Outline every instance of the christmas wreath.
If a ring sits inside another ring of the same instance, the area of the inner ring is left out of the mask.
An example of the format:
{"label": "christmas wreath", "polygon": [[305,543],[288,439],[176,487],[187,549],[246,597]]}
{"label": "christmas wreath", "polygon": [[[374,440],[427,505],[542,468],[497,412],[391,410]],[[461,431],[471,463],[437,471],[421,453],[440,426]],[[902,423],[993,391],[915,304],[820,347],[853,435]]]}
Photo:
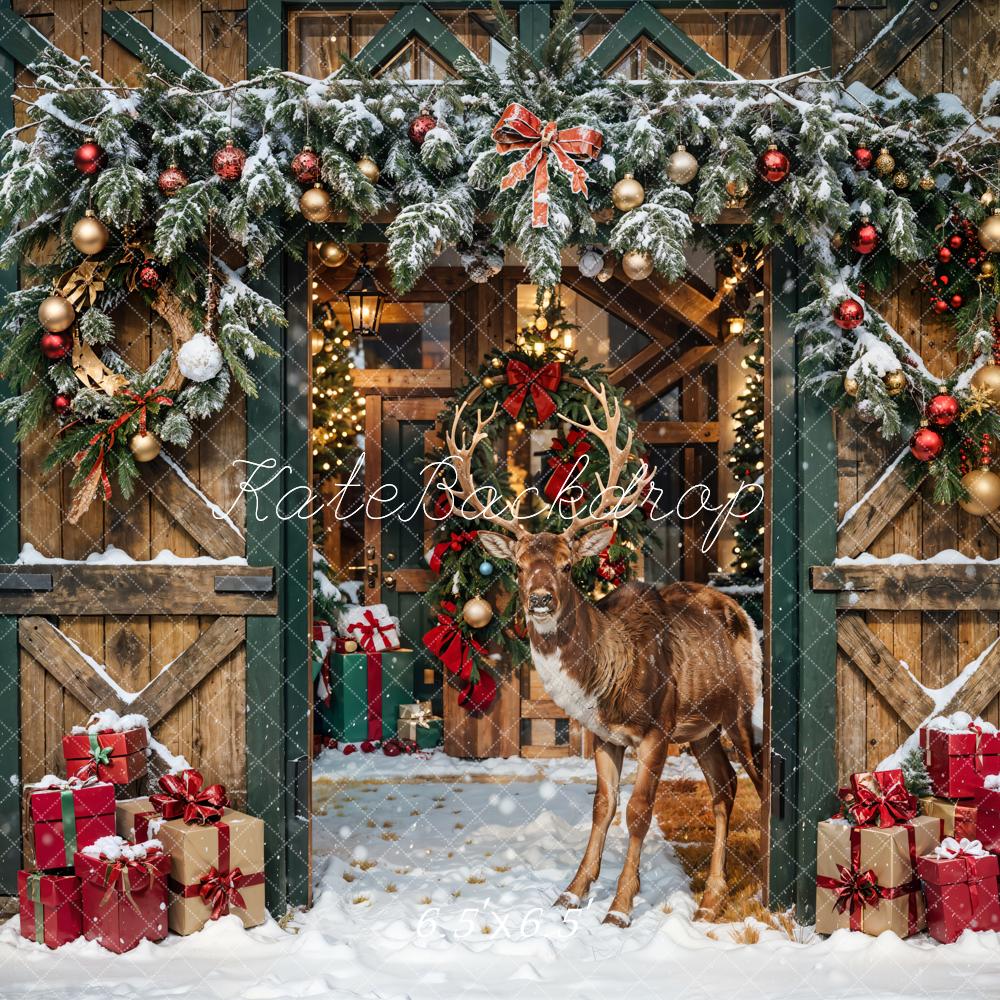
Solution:
{"label": "christmas wreath", "polygon": [[[603,443],[572,424],[586,421],[594,406],[595,389],[623,409],[618,444],[637,429],[636,419],[601,369],[562,350],[533,351],[518,349],[490,353],[473,379],[456,396],[440,419],[443,427],[470,436],[480,422],[488,422],[489,436],[470,456],[472,477],[482,491],[494,490],[498,503],[515,505],[521,522],[532,532],[561,532],[596,493],[598,479],[608,480],[609,454]],[[424,637],[425,645],[463,687],[458,703],[471,712],[487,710],[496,693],[496,654],[504,654],[516,665],[527,659],[526,633],[519,601],[515,565],[510,561],[490,559],[477,543],[477,531],[490,525],[453,501],[454,473],[447,451],[433,455],[428,463],[435,477],[430,494],[436,497],[429,512],[437,523],[436,540],[426,559],[438,577],[427,593],[435,624]],[[649,508],[637,506],[616,521],[615,537],[603,552],[575,563],[571,577],[582,593],[596,598],[632,578],[641,548],[650,531]],[[529,483],[531,469],[517,468],[516,457],[541,429],[547,432],[535,481]],[[628,480],[643,472],[642,444],[634,444],[622,478]]]}

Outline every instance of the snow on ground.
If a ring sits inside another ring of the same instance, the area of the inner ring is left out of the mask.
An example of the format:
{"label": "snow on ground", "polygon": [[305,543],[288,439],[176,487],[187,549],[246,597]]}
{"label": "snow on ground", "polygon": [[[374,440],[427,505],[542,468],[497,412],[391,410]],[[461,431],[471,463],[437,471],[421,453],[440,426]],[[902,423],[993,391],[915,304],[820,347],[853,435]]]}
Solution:
{"label": "snow on ground", "polygon": [[672,847],[652,828],[644,854],[642,888],[630,930],[601,925],[624,854],[627,836],[619,821],[610,831],[602,874],[588,908],[568,913],[550,905],[572,876],[588,837],[593,785],[554,775],[550,764],[529,779],[493,763],[471,766],[484,776],[459,777],[467,765],[433,758],[433,768],[454,767],[455,778],[412,781],[413,761],[360,760],[373,772],[362,780],[334,781],[335,770],[348,774],[351,757],[326,754],[316,786],[313,852],[317,887],[314,907],[283,930],[274,922],[246,933],[232,916],[188,938],[173,937],[118,957],[82,940],[54,952],[19,938],[15,920],[0,928],[0,997],[52,1000],[155,1000],[171,997],[273,1000],[326,996],[338,1000],[595,1000],[658,997],[698,1000],[721,997],[886,1000],[890,998],[996,998],[1000,979],[1000,939],[993,933],[966,936],[956,945],[940,947],[924,936],[906,943],[889,934],[877,939],[842,931],[825,941],[805,929],[796,941],[766,928],[755,945],[737,944],[732,927],[691,922],[696,903]]}

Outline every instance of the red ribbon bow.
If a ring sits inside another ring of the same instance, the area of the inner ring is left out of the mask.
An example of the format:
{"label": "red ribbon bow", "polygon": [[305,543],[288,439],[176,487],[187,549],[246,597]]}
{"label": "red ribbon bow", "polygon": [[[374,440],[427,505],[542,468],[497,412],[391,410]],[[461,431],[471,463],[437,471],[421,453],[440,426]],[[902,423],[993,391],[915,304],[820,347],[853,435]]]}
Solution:
{"label": "red ribbon bow", "polygon": [[246,903],[240,891],[243,881],[242,870],[238,867],[226,872],[221,872],[213,865],[207,873],[200,877],[198,885],[198,895],[211,910],[210,919],[215,920],[229,913],[231,905],[246,910]]}
{"label": "red ribbon bow", "polygon": [[450,538],[436,544],[433,548],[429,563],[431,569],[436,573],[441,572],[444,557],[450,552],[460,552],[468,545],[474,542],[477,536],[477,531],[467,531],[463,532],[451,532]]}
{"label": "red ribbon bow", "polygon": [[450,673],[459,675],[463,680],[470,681],[474,665],[471,653],[473,649],[482,655],[486,655],[486,649],[477,641],[462,634],[453,616],[444,611],[455,611],[455,606],[449,602],[442,602],[442,610],[438,612],[437,623],[423,637],[424,644],[443,664]]}
{"label": "red ribbon bow", "polygon": [[555,453],[547,459],[548,466],[553,470],[544,488],[544,494],[547,499],[554,500],[559,496],[581,458],[592,449],[593,445],[584,431],[572,429],[564,440],[555,437],[551,445],[551,450]]}
{"label": "red ribbon bow", "polygon": [[[367,652],[379,652],[393,647],[392,637],[395,627],[392,623],[382,623],[371,610],[365,609],[363,622],[354,622],[348,626],[347,631],[357,631],[359,645]],[[376,633],[382,638],[384,644],[380,649],[375,640]]]}
{"label": "red ribbon bow", "polygon": [[151,805],[167,820],[183,817],[186,824],[209,824],[220,820],[229,802],[224,786],[218,783],[204,788],[204,778],[196,769],[187,769],[178,774],[169,774],[159,777],[159,783],[162,793],[150,796]]}
{"label": "red ribbon bow", "polygon": [[834,905],[840,914],[848,910],[852,915],[868,906],[878,909],[882,895],[874,870],[870,869],[863,872],[857,867],[838,864],[837,867],[841,878],[827,887],[835,890],[836,898]]}
{"label": "red ribbon bow", "polygon": [[146,859],[133,859],[119,858],[106,864],[103,883],[106,890],[102,899],[102,906],[117,891],[121,891],[134,909],[138,912],[139,908],[134,898],[134,893],[141,893],[151,886],[155,880],[157,872],[150,860],[159,855],[159,851],[150,851]]}
{"label": "red ribbon bow", "polygon": [[500,156],[522,151],[526,153],[510,167],[500,184],[501,191],[516,187],[534,170],[534,183],[532,195],[532,228],[545,228],[548,223],[549,156],[553,157],[557,167],[568,176],[573,194],[588,195],[586,171],[573,158],[588,160],[595,159],[604,144],[602,134],[594,128],[582,126],[559,130],[556,121],[543,122],[537,116],[518,103],[512,103],[505,109],[491,135]]}
{"label": "red ribbon bow", "polygon": [[855,823],[870,826],[875,825],[884,828],[907,822],[916,815],[917,803],[915,797],[906,790],[901,770],[886,770],[851,776],[854,800],[850,807]]}
{"label": "red ribbon bow", "polygon": [[530,392],[539,421],[544,422],[556,413],[557,407],[549,393],[558,389],[561,382],[562,371],[560,362],[550,362],[535,370],[531,369],[526,362],[512,358],[508,363],[506,371],[507,382],[513,389],[503,403],[504,409],[512,419],[517,419],[524,404],[527,394]]}

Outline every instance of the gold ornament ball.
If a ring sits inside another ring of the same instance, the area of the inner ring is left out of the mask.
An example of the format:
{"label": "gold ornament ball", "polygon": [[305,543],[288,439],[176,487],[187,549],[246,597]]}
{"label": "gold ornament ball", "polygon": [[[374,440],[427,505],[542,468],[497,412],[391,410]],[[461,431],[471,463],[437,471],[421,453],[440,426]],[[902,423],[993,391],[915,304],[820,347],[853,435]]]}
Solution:
{"label": "gold ornament ball", "polygon": [[336,268],[340,266],[347,260],[348,254],[347,250],[341,245],[333,241],[324,241],[319,246],[317,251],[319,258],[324,265],[331,268]]}
{"label": "gold ornament ball", "polygon": [[68,299],[57,293],[54,293],[43,300],[38,309],[38,318],[40,323],[45,330],[52,333],[59,333],[68,330],[73,324],[76,318],[75,309]]}
{"label": "gold ornament ball", "polygon": [[936,186],[935,178],[930,173],[925,173],[920,179],[918,183],[920,189],[927,192],[934,190]]}
{"label": "gold ornament ball", "polygon": [[883,176],[889,175],[895,170],[896,162],[890,153],[888,149],[883,147],[880,152],[875,161],[875,168],[878,173]]}
{"label": "gold ornament ball", "polygon": [[604,267],[601,270],[596,277],[598,282],[605,283],[613,277],[615,268],[614,260],[606,258]]}
{"label": "gold ornament ball", "polygon": [[308,222],[321,223],[328,219],[330,208],[330,197],[318,182],[311,188],[305,191],[300,198],[299,205],[301,214]]}
{"label": "gold ornament ball", "polygon": [[493,616],[493,610],[489,602],[477,595],[465,603],[462,610],[463,619],[471,628],[481,628],[486,626],[491,620]]}
{"label": "gold ornament ball", "polygon": [[909,187],[910,181],[908,174],[904,171],[898,171],[893,177],[893,185],[898,189],[905,189]]}
{"label": "gold ornament ball", "polygon": [[628,251],[622,258],[622,268],[629,279],[636,281],[643,280],[649,277],[653,271],[653,261],[651,255],[644,251]]}
{"label": "gold ornament ball", "polygon": [[144,433],[138,432],[129,439],[128,445],[131,452],[137,462],[144,463],[152,461],[160,454],[161,444],[158,438],[150,430]]}
{"label": "gold ornament ball", "polygon": [[991,206],[995,200],[995,195],[992,189],[986,189],[979,199],[982,204],[987,207]]}
{"label": "gold ornament ball", "polygon": [[995,407],[1000,405],[1000,366],[993,364],[987,364],[978,369],[972,377],[970,385],[976,388],[988,392],[992,403]]}
{"label": "gold ornament ball", "polygon": [[736,201],[746,198],[749,192],[749,188],[746,182],[736,179],[730,179],[726,184],[726,191],[730,198]]}
{"label": "gold ornament ball", "polygon": [[850,376],[845,376],[843,383],[844,392],[851,397],[856,397],[859,390],[859,385],[856,379]]}
{"label": "gold ornament ball", "polygon": [[1000,506],[1000,477],[986,467],[971,471],[962,477],[961,483],[970,495],[969,500],[960,500],[959,504],[967,513],[977,516],[986,516],[996,511]]}
{"label": "gold ornament ball", "polygon": [[357,162],[356,166],[363,176],[373,185],[378,182],[380,175],[380,169],[373,159],[364,155]]}
{"label": "gold ornament ball", "polygon": [[623,178],[615,184],[612,190],[612,200],[616,208],[623,213],[630,211],[642,205],[644,200],[644,189],[641,183],[635,179],[632,175],[627,173]]}
{"label": "gold ornament ball", "polygon": [[310,338],[310,343],[311,353],[314,357],[322,352],[326,341],[322,331],[314,329],[311,333]]}
{"label": "gold ornament ball", "polygon": [[535,320],[534,324],[536,329],[540,331],[545,331],[548,327],[548,319],[544,316],[538,316]]}
{"label": "gold ornament ball", "polygon": [[675,152],[671,154],[667,162],[667,175],[669,180],[679,185],[685,185],[694,179],[699,169],[699,164],[696,158],[689,152],[683,144],[679,144]]}
{"label": "gold ornament ball", "polygon": [[104,224],[89,208],[73,227],[71,238],[75,248],[82,253],[88,255],[98,254],[106,248],[109,238],[109,231]]}
{"label": "gold ornament ball", "polygon": [[900,370],[889,372],[883,376],[883,382],[889,395],[896,396],[903,392],[907,385],[907,380],[905,374]]}
{"label": "gold ornament ball", "polygon": [[1000,252],[1000,209],[997,209],[980,224],[978,231],[978,238],[983,248],[990,253]]}
{"label": "gold ornament ball", "polygon": [[989,278],[995,275],[995,265],[990,261],[985,261],[981,264],[979,273],[982,278]]}

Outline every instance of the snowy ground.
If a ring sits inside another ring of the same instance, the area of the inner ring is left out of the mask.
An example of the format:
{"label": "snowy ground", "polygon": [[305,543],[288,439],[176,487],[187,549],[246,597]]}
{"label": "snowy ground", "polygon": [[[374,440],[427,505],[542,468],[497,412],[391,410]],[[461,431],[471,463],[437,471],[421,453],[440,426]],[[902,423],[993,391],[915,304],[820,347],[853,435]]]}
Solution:
{"label": "snowy ground", "polygon": [[[765,928],[758,944],[736,944],[732,927],[692,923],[695,904],[672,848],[652,829],[644,855],[642,892],[629,931],[601,925],[623,857],[625,834],[620,824],[612,827],[602,875],[589,908],[569,915],[550,906],[567,883],[580,857],[589,827],[593,787],[564,762],[519,774],[525,762],[490,762],[467,768],[436,754],[422,765],[441,776],[414,780],[418,761],[327,754],[320,760],[315,790],[314,861],[318,884],[315,906],[283,931],[273,922],[247,933],[232,916],[187,939],[175,937],[119,957],[81,940],[54,953],[18,937],[16,920],[0,928],[0,996],[58,1000],[193,998],[375,998],[379,1000],[476,998],[562,1000],[663,997],[693,1000],[704,998],[995,998],[1000,994],[1000,940],[996,934],[968,935],[958,944],[942,948],[923,936],[910,942],[843,932],[826,941],[804,930],[797,941]],[[347,784],[332,778],[355,770]]]}

